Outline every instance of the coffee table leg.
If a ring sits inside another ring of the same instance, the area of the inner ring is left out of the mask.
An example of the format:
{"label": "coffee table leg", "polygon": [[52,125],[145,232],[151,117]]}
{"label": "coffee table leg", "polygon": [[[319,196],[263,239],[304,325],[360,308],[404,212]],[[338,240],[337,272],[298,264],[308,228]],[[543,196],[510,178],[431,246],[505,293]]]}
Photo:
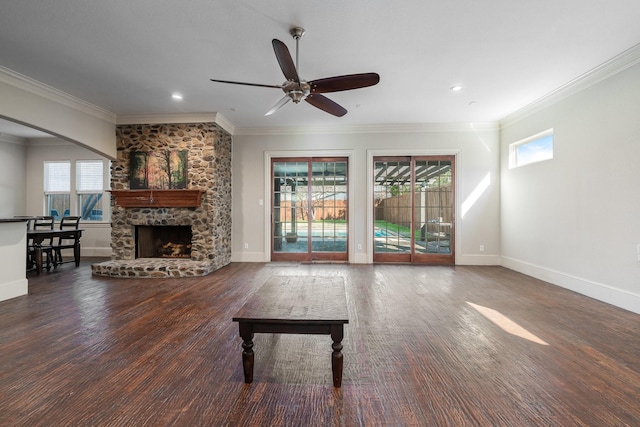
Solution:
{"label": "coffee table leg", "polygon": [[239,325],[240,335],[243,340],[242,346],[243,350],[242,357],[245,383],[252,383],[253,381],[254,358],[253,345],[254,347],[253,338],[253,328],[251,324],[240,322]]}
{"label": "coffee table leg", "polygon": [[341,352],[343,346],[341,342],[343,338],[343,325],[341,324],[339,325],[333,325],[331,328],[331,337],[333,341],[332,347],[333,351],[332,356],[332,363],[333,383],[334,387],[341,387],[343,368],[343,356]]}

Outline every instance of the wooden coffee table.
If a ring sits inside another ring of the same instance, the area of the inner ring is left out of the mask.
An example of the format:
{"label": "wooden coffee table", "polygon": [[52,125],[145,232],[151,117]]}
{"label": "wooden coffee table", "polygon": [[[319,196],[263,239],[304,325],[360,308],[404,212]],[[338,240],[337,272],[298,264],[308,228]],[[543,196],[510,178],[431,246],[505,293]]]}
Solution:
{"label": "wooden coffee table", "polygon": [[348,316],[344,283],[342,277],[282,276],[272,276],[263,286],[256,291],[234,317],[233,321],[238,322],[243,351],[242,356],[245,383],[251,383],[253,379],[254,360],[253,341],[254,333],[311,334],[319,334],[332,335],[332,358],[333,386],[341,387],[343,367],[342,342],[344,334],[344,324],[348,324]]}

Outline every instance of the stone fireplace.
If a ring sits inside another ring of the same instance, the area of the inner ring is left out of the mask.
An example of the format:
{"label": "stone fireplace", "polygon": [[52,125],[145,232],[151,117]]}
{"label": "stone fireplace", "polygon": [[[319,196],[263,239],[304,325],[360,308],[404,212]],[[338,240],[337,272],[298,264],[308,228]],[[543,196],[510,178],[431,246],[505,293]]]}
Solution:
{"label": "stone fireplace", "polygon": [[[231,135],[215,123],[189,123],[183,124],[121,125],[116,127],[118,158],[112,165],[111,189],[112,229],[111,236],[112,260],[92,266],[93,274],[120,277],[182,277],[206,275],[230,263],[231,255]],[[188,181],[187,190],[197,190],[201,195],[196,202],[179,203],[181,199],[187,199],[186,190],[167,190],[171,197],[163,204],[162,190],[147,190],[148,195],[142,195],[129,187],[130,152],[149,152],[155,150],[188,150]],[[123,203],[122,196],[135,193],[135,203]],[[159,232],[159,228],[165,228],[168,236],[150,236],[144,233]],[[164,248],[147,248],[159,244],[158,238],[177,241],[166,241],[161,244]],[[141,233],[144,241],[141,253],[139,242]],[[180,237],[176,233],[178,229],[185,233]],[[185,235],[190,237],[186,243]]]}

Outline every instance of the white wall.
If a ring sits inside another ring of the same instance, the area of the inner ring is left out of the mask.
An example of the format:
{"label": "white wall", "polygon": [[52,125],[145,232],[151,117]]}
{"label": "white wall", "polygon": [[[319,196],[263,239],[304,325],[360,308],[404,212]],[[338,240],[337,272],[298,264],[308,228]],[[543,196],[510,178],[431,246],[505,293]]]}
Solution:
{"label": "white wall", "polygon": [[[637,64],[543,109],[508,124],[501,130],[501,240],[503,265],[609,303],[640,313],[640,248],[640,142],[640,65]],[[550,128],[554,129],[554,160],[508,170],[508,144]]]}
{"label": "white wall", "polygon": [[[373,232],[367,219],[370,214],[367,198],[367,185],[373,178],[367,175],[367,162],[371,155],[390,155],[457,154],[457,232],[456,263],[461,264],[500,264],[499,219],[499,148],[497,127],[493,125],[456,125],[397,126],[393,129],[386,127],[375,131],[345,131],[341,133],[319,133],[243,134],[241,129],[233,138],[233,209],[232,261],[267,261],[270,256],[268,249],[269,199],[269,184],[264,177],[269,171],[266,156],[314,156],[326,153],[333,155],[342,153],[350,158],[350,213],[352,262],[372,262],[371,239]],[[478,186],[490,182],[475,198],[475,204],[469,200]],[[357,252],[352,249],[361,244],[364,250]],[[463,203],[465,208],[464,218],[461,213]],[[485,251],[479,252],[480,245],[484,245]],[[243,248],[246,242],[250,248]]]}
{"label": "white wall", "polygon": [[18,138],[0,135],[0,218],[10,218],[17,215],[26,215],[26,146]]}
{"label": "white wall", "polygon": [[[72,189],[75,185],[74,176],[74,160],[94,160],[99,159],[106,161],[107,159],[89,150],[58,139],[38,139],[29,141],[26,158],[26,168],[28,172],[26,180],[26,214],[35,216],[45,214],[44,209],[43,167],[43,161],[68,160],[72,162]],[[111,225],[108,217],[102,222],[81,222],[81,227],[84,231],[81,240],[82,256],[111,256]],[[103,212],[110,212],[110,196],[103,199]],[[74,212],[76,200],[71,199],[71,212]],[[107,179],[105,183],[107,190],[110,184]]]}

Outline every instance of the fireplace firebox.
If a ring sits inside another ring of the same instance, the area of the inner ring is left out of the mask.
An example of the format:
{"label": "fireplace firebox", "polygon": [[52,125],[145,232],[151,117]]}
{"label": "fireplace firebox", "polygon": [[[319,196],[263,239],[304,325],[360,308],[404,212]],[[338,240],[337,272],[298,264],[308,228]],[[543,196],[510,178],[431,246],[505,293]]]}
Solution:
{"label": "fireplace firebox", "polygon": [[174,226],[160,225],[144,226],[140,225],[135,227],[135,248],[136,258],[191,258],[191,253],[192,230],[190,226]]}

